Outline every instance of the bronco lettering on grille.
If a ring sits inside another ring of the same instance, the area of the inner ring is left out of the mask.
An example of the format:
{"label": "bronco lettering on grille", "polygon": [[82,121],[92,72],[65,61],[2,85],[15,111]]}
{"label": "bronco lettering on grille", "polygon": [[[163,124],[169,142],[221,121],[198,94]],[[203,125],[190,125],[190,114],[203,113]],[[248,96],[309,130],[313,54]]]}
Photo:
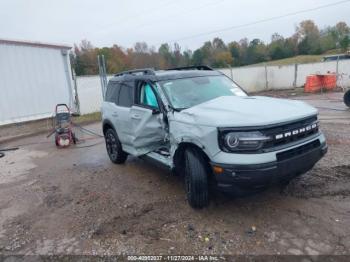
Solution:
{"label": "bronco lettering on grille", "polygon": [[286,132],[278,134],[275,135],[275,139],[277,140],[288,137],[291,137],[295,135],[302,134],[308,131],[316,129],[318,127],[318,123],[313,123],[313,124],[297,129],[296,129]]}

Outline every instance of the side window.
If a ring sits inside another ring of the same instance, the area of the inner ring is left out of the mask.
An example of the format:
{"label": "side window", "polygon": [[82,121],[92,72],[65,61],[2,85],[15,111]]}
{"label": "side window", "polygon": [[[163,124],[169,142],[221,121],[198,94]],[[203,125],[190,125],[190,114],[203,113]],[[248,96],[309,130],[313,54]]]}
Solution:
{"label": "side window", "polygon": [[120,106],[127,107],[131,107],[133,104],[133,86],[132,86],[129,84],[122,84],[120,88],[120,90],[118,102],[117,104]]}
{"label": "side window", "polygon": [[120,84],[117,82],[109,82],[108,86],[107,87],[106,95],[105,99],[107,102],[116,103],[120,88]]}
{"label": "side window", "polygon": [[111,100],[113,89],[113,83],[111,82],[109,82],[107,86],[106,94],[105,97],[105,101],[110,102],[111,102]]}
{"label": "side window", "polygon": [[150,84],[146,83],[142,84],[140,89],[139,90],[139,98],[138,100],[141,105],[144,105],[149,106],[155,108],[159,108],[158,101],[157,103],[156,95]]}

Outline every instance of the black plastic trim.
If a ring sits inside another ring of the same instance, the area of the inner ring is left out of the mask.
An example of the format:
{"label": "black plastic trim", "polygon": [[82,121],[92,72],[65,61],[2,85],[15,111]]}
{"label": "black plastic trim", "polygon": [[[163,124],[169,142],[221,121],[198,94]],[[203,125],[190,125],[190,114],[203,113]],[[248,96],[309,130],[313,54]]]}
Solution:
{"label": "black plastic trim", "polygon": [[213,71],[215,70],[210,67],[206,65],[199,65],[197,66],[193,66],[179,67],[166,69],[167,71],[174,70],[195,70],[193,69],[200,70],[204,70]]}
{"label": "black plastic trim", "polygon": [[314,118],[317,120],[317,113],[316,115],[312,115],[305,117],[288,121],[278,123],[274,124],[265,125],[261,126],[251,126],[233,127],[218,127],[218,130],[221,131],[243,131],[241,132],[248,131],[261,131],[267,129],[281,126],[296,123],[309,119]]}
{"label": "black plastic trim", "polygon": [[[212,166],[218,166],[224,169],[223,173],[215,175],[218,187],[224,191],[231,191],[241,187],[244,188],[251,189],[265,187],[275,182],[282,181],[287,181],[310,170],[326,153],[328,148],[326,144],[320,144],[316,147],[310,147],[307,151],[289,158],[262,164],[244,165],[211,163]],[[308,144],[314,143],[314,141]]]}

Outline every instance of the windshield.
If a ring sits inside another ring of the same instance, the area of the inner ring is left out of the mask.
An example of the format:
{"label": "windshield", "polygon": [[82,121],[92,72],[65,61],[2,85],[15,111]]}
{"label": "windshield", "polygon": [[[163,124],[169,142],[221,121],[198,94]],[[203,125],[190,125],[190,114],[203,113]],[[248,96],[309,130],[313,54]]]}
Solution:
{"label": "windshield", "polygon": [[232,81],[226,76],[203,76],[201,77],[197,77],[181,79],[162,81],[161,80],[160,84],[167,96],[170,101],[171,106],[175,109],[182,110],[216,98],[222,96],[246,96],[246,94]]}

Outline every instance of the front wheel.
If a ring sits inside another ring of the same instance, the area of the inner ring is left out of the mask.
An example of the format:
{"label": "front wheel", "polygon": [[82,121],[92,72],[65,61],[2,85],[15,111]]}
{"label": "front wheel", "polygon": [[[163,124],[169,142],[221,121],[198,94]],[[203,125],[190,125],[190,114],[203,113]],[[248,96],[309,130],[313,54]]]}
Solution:
{"label": "front wheel", "polygon": [[110,159],[113,163],[118,164],[122,164],[126,161],[127,157],[127,153],[122,150],[122,147],[116,132],[112,129],[110,127],[105,133],[105,139],[107,152]]}
{"label": "front wheel", "polygon": [[346,106],[350,107],[350,89],[346,91],[344,95],[344,102],[346,105]]}
{"label": "front wheel", "polygon": [[209,199],[208,192],[209,194],[208,181],[208,174],[206,166],[206,162],[204,158],[200,152],[196,149],[190,148],[185,151],[185,181],[187,197],[189,203],[191,207],[196,208],[201,208],[206,207],[209,203]]}

